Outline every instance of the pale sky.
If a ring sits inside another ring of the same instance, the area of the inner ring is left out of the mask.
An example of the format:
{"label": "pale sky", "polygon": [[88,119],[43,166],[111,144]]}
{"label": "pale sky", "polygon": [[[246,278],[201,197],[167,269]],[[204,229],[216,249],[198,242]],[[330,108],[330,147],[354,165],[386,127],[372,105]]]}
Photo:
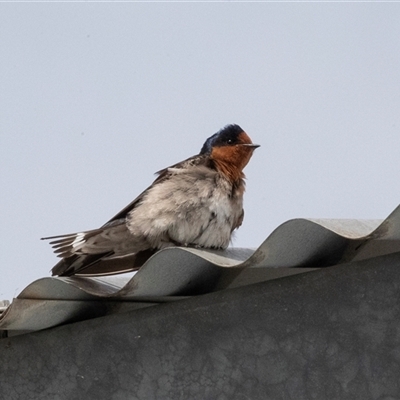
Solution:
{"label": "pale sky", "polygon": [[154,172],[198,153],[205,139],[228,123],[237,123],[260,145],[246,170],[245,219],[233,242],[236,247],[258,247],[276,227],[292,218],[325,218],[384,219],[400,202],[400,3],[182,3],[0,3],[0,99],[1,215],[0,300],[14,298],[32,281],[47,276],[57,260],[49,245],[39,239],[44,236],[74,232],[99,227],[127,204],[154,180]]}

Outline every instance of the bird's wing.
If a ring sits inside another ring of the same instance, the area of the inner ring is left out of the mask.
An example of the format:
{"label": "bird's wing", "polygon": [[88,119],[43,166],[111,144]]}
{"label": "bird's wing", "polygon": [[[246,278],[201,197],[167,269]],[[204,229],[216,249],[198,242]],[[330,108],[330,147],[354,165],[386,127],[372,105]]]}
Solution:
{"label": "bird's wing", "polygon": [[239,217],[235,223],[235,224],[232,229],[232,233],[235,229],[237,229],[242,225],[244,218],[244,209],[242,209],[242,212]]}
{"label": "bird's wing", "polygon": [[133,210],[140,202],[151,187],[162,182],[163,181],[170,178],[173,173],[173,170],[186,168],[191,165],[197,165],[204,164],[206,157],[202,155],[197,155],[189,158],[185,160],[175,164],[163,169],[156,172],[157,177],[151,185],[147,188],[138,196],[130,203],[119,212],[104,225],[105,226],[117,220],[126,218],[129,212]]}
{"label": "bird's wing", "polygon": [[147,248],[145,243],[134,244],[130,247],[126,245],[131,237],[126,225],[126,217],[132,210],[138,206],[150,188],[170,178],[174,170],[185,168],[189,165],[196,165],[204,162],[204,156],[194,156],[157,172],[158,176],[152,184],[124,208],[99,229],[76,233],[42,238],[46,240],[52,240],[50,243],[58,256],[63,258],[52,268],[52,275],[67,276],[78,274],[94,274],[98,275],[122,272],[138,269],[155,251]]}

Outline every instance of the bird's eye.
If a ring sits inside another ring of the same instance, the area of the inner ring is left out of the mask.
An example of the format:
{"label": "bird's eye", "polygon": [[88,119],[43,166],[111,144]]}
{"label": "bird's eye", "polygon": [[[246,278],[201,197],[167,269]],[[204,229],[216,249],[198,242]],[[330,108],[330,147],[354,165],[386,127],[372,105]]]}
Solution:
{"label": "bird's eye", "polygon": [[228,144],[232,144],[233,142],[233,140],[232,139],[228,139],[227,142]]}

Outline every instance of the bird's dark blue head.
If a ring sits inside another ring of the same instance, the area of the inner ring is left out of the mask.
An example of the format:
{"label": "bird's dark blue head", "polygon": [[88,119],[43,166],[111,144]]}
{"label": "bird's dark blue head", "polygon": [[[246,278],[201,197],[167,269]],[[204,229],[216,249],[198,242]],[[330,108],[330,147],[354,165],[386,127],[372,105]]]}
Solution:
{"label": "bird's dark blue head", "polygon": [[213,147],[225,146],[229,146],[243,143],[243,136],[246,134],[241,127],[235,124],[231,124],[226,126],[216,133],[207,139],[202,148],[199,154],[210,154]]}
{"label": "bird's dark blue head", "polygon": [[200,152],[200,155],[206,155],[210,160],[213,167],[233,183],[238,181],[244,177],[242,170],[248,163],[254,151],[259,145],[253,144],[249,136],[243,130],[240,126],[234,124],[232,125],[228,125],[206,140]]}

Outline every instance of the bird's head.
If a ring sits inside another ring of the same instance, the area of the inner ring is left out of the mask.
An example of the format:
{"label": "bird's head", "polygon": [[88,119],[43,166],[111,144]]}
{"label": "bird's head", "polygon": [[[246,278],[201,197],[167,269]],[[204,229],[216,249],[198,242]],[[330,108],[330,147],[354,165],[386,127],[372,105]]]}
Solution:
{"label": "bird's head", "polygon": [[217,168],[234,180],[238,179],[242,175],[242,171],[249,161],[254,151],[260,145],[253,144],[250,138],[244,130],[239,126],[234,124],[232,125],[228,125],[207,139],[202,148],[199,154],[207,154],[216,164]]}

